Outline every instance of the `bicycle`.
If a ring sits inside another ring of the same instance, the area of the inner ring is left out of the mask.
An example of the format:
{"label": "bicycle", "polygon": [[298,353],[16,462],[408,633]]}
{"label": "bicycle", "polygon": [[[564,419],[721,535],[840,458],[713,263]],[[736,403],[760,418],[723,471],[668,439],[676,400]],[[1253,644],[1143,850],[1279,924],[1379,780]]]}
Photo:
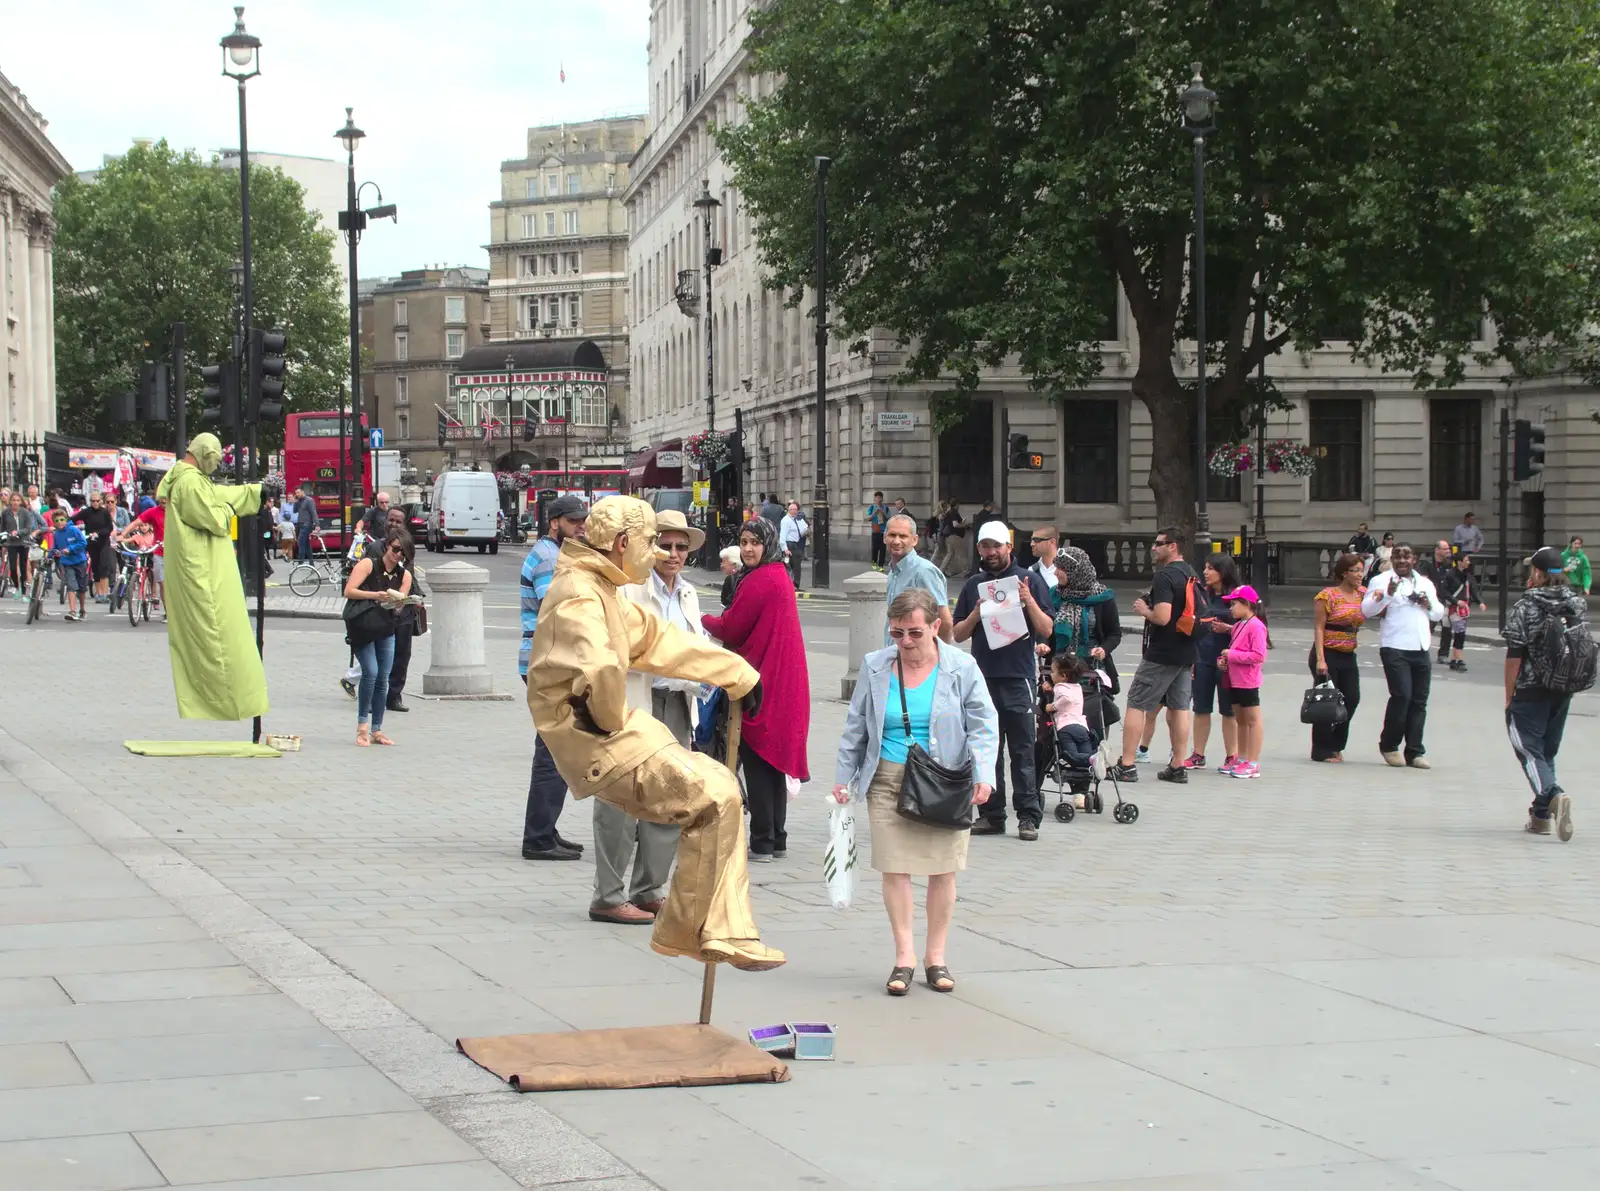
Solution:
{"label": "bicycle", "polygon": [[324,582],[332,584],[342,591],[346,575],[345,561],[341,553],[329,551],[320,531],[313,531],[312,536],[314,556],[312,560],[299,562],[290,572],[288,584],[292,592],[298,597],[307,598],[314,596]]}
{"label": "bicycle", "polygon": [[50,568],[46,564],[47,553],[41,545],[31,545],[29,552],[29,559],[33,567],[33,573],[30,586],[28,610],[25,623],[30,626],[42,617],[44,597],[47,591],[46,575]]}
{"label": "bicycle", "polygon": [[[27,535],[16,533],[0,534],[0,561],[5,565],[0,565],[0,599],[7,597],[13,588],[11,573],[11,551],[32,545]],[[15,585],[20,593],[26,586],[26,579]]]}
{"label": "bicycle", "polygon": [[124,547],[118,550],[123,559],[112,601],[113,615],[125,600],[130,626],[137,627],[140,620],[149,621],[155,585],[151,560],[157,547],[153,546],[130,551]]}

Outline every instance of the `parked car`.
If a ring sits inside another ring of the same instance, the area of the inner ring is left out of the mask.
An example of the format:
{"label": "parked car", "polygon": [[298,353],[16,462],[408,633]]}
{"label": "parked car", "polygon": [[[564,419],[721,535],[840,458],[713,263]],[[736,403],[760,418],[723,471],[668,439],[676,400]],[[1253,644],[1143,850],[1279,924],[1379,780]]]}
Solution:
{"label": "parked car", "polygon": [[498,485],[495,475],[489,472],[457,471],[443,473],[435,478],[432,501],[427,521],[426,544],[429,551],[445,551],[457,545],[476,545],[480,552],[498,553],[499,540],[498,527],[501,509]]}
{"label": "parked car", "polygon": [[402,508],[406,521],[407,529],[415,541],[422,541],[426,538],[429,507],[425,502],[412,502],[405,504]]}

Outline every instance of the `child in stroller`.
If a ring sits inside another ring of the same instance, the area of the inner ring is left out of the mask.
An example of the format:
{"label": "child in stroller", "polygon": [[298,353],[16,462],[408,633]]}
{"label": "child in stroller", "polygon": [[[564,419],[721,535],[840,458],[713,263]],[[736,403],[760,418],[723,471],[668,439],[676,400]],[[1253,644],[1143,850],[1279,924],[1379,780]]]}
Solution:
{"label": "child in stroller", "polygon": [[[1098,792],[1100,783],[1107,778],[1108,766],[1100,751],[1108,726],[1119,718],[1109,692],[1110,680],[1101,670],[1091,670],[1086,662],[1071,652],[1061,652],[1051,662],[1052,698],[1050,706],[1053,731],[1054,757],[1047,772],[1057,785],[1060,800],[1055,812],[1058,821],[1069,822],[1078,809],[1097,813],[1104,808]],[[1133,822],[1138,813],[1136,805],[1121,801],[1119,788],[1113,816],[1121,823]]]}

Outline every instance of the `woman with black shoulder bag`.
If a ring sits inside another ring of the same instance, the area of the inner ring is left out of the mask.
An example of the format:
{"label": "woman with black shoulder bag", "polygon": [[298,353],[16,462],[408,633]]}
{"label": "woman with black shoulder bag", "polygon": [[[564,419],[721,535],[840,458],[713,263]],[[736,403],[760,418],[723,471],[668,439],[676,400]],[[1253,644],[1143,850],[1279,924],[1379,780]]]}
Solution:
{"label": "woman with black shoulder bag", "polygon": [[406,560],[413,545],[408,534],[401,530],[392,530],[384,538],[381,552],[369,552],[355,564],[345,585],[346,604],[343,615],[347,630],[347,639],[361,668],[358,690],[358,725],[356,742],[359,747],[394,744],[382,731],[389,676],[394,656],[397,615],[411,591],[412,575]]}

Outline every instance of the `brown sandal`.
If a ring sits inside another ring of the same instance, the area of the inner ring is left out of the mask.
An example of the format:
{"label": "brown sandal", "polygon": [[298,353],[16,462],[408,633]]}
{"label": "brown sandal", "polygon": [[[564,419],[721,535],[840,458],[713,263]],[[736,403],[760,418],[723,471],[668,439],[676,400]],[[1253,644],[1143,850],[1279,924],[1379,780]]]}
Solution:
{"label": "brown sandal", "polygon": [[925,969],[925,977],[928,987],[936,992],[948,993],[954,990],[955,983],[948,967],[941,965],[928,965]]}
{"label": "brown sandal", "polygon": [[373,743],[383,746],[394,746],[394,741],[386,736],[380,729],[372,733],[371,738]]}
{"label": "brown sandal", "polygon": [[358,747],[369,747],[371,743],[370,731],[363,725],[358,727],[356,735],[356,743]]}
{"label": "brown sandal", "polygon": [[886,984],[886,991],[890,996],[901,997],[907,995],[914,977],[914,968],[909,966],[898,966],[893,968]]}

